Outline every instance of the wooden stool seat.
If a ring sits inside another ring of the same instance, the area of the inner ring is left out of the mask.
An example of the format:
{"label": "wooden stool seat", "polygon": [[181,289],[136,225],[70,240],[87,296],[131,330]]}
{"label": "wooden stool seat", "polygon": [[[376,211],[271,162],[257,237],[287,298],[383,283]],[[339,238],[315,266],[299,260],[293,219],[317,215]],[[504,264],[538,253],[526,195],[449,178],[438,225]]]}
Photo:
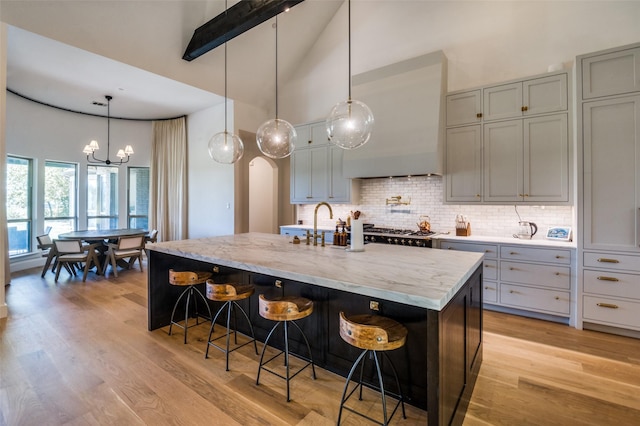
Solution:
{"label": "wooden stool seat", "polygon": [[[186,345],[187,339],[187,331],[189,327],[188,320],[191,297],[194,296],[195,313],[196,323],[195,325],[199,325],[199,318],[202,316],[208,320],[212,319],[211,309],[205,297],[202,293],[195,285],[204,284],[214,273],[206,271],[176,271],[169,269],[169,284],[175,286],[186,287],[177,300],[174,306],[171,317],[169,331],[171,336],[173,324],[184,329],[184,342]],[[174,321],[174,316],[177,308],[180,302],[186,295],[185,308],[185,313],[184,324]],[[203,302],[208,312],[207,317],[198,313],[198,298]]]}
{"label": "wooden stool seat", "polygon": [[177,286],[187,286],[201,284],[206,282],[213,275],[212,272],[202,271],[198,271],[194,272],[190,271],[175,271],[171,268],[169,271],[169,284]]}
{"label": "wooden stool seat", "polygon": [[263,318],[275,321],[290,321],[302,319],[310,315],[313,311],[313,302],[307,298],[287,296],[268,300],[263,295],[259,295],[259,313]]}
{"label": "wooden stool seat", "polygon": [[[403,418],[406,418],[404,402],[398,377],[394,365],[386,352],[400,348],[405,345],[408,332],[405,326],[394,320],[383,316],[365,314],[348,317],[340,311],[340,336],[346,343],[363,350],[354,363],[347,377],[341,400],[337,424],[340,425],[343,409],[361,416],[380,425],[388,425],[397,410],[401,405]],[[363,399],[363,386],[379,391],[381,397],[383,417],[382,422],[368,416],[368,412],[362,412],[346,405],[350,397],[359,389],[359,401]],[[387,358],[388,364],[393,373],[398,393],[392,393],[385,389],[381,365],[378,355],[379,351]],[[378,384],[364,383],[363,378],[364,365],[367,359],[366,354],[370,354],[369,358],[374,360]],[[360,376],[352,390],[348,392],[350,382],[356,369],[361,363]],[[387,413],[387,394],[397,398],[397,402],[391,413]]]}
{"label": "wooden stool seat", "polygon": [[[229,283],[223,283],[219,284],[210,279],[206,280],[206,297],[213,301],[224,302],[212,320],[204,359],[208,358],[209,347],[212,346],[225,353],[226,359],[226,371],[229,371],[229,353],[253,342],[256,355],[258,354],[255,336],[252,324],[245,310],[236,302],[248,298],[255,293],[255,286],[251,284]],[[235,327],[235,315],[233,315],[234,323],[234,329],[232,332],[230,324],[232,315],[236,309],[240,310],[249,325],[251,336],[250,340],[238,345],[237,334],[237,327]],[[226,333],[216,338],[212,339],[211,337],[213,333],[215,324],[218,318],[225,309],[227,310],[226,329]],[[216,344],[216,340],[226,337],[226,344],[224,347]],[[234,347],[230,349],[230,335],[234,334]]]}
{"label": "wooden stool seat", "polygon": [[255,287],[250,284],[229,283],[219,284],[215,283],[211,280],[207,280],[206,287],[206,296],[209,300],[216,301],[236,301],[248,298],[255,293]]}
{"label": "wooden stool seat", "polygon": [[[305,333],[295,321],[307,317],[313,313],[313,301],[303,297],[287,296],[283,296],[272,299],[266,299],[262,293],[259,297],[259,305],[258,310],[261,317],[269,320],[276,321],[276,323],[268,334],[265,340],[260,359],[256,381],[256,385],[259,385],[261,371],[264,370],[281,378],[286,381],[286,401],[290,402],[290,380],[292,379],[306,368],[311,365],[312,373],[312,378],[316,380],[315,368],[309,343]],[[289,324],[293,324],[303,338],[308,351],[309,357],[305,358],[299,355],[294,355],[306,363],[294,373],[290,372],[289,354]],[[284,350],[279,352],[267,360],[263,362],[266,349],[269,341],[274,332],[282,324],[284,331]],[[284,375],[266,366],[272,361],[281,355],[284,355],[285,374]]]}
{"label": "wooden stool seat", "polygon": [[408,331],[403,325],[392,319],[376,315],[356,315],[347,319],[342,311],[340,314],[340,335],[344,341],[357,348],[380,351],[393,350],[401,347],[405,344]]}

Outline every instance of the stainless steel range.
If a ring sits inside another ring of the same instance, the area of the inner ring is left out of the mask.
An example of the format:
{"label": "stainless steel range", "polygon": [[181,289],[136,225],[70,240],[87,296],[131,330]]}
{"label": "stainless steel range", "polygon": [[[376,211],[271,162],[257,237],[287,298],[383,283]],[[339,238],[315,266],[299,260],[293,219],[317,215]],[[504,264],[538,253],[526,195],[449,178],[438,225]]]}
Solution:
{"label": "stainless steel range", "polygon": [[432,248],[432,243],[431,236],[436,233],[430,231],[426,232],[425,231],[376,227],[365,227],[363,233],[365,243],[376,243],[402,245],[416,247],[423,247]]}

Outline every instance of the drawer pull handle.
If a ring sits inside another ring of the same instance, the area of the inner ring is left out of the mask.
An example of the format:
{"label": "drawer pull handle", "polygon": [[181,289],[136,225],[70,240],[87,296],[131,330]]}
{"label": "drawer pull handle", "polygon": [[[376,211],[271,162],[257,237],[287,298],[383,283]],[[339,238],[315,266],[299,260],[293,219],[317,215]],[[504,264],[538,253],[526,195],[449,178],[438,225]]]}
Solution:
{"label": "drawer pull handle", "polygon": [[515,268],[511,267],[510,266],[509,270],[515,270]]}
{"label": "drawer pull handle", "polygon": [[517,294],[518,292],[514,290],[509,290],[509,293],[512,294]]}
{"label": "drawer pull handle", "polygon": [[453,247],[449,247],[446,249],[450,250],[453,250]]}
{"label": "drawer pull handle", "polygon": [[485,286],[484,289],[489,290],[494,290],[494,289],[488,286]]}
{"label": "drawer pull handle", "polygon": [[602,276],[598,276],[597,279],[600,280],[606,281],[617,282],[620,280],[614,277]]}
{"label": "drawer pull handle", "polygon": [[558,276],[560,275],[560,272],[555,272],[555,275]]}
{"label": "drawer pull handle", "polygon": [[618,263],[620,262],[616,259],[602,258],[598,258],[597,260],[598,262],[607,263]]}
{"label": "drawer pull handle", "polygon": [[597,303],[597,306],[607,308],[613,309],[617,309],[619,308],[618,305],[606,303]]}
{"label": "drawer pull handle", "polygon": [[555,257],[556,259],[560,259],[564,257],[563,256],[557,255]]}
{"label": "drawer pull handle", "polygon": [[560,300],[560,297],[559,296],[555,296],[555,300]]}
{"label": "drawer pull handle", "polygon": [[491,252],[488,248],[487,250],[486,248],[485,253],[490,253]]}
{"label": "drawer pull handle", "polygon": [[513,252],[510,252],[510,255],[516,255],[519,253],[515,252],[511,251]]}

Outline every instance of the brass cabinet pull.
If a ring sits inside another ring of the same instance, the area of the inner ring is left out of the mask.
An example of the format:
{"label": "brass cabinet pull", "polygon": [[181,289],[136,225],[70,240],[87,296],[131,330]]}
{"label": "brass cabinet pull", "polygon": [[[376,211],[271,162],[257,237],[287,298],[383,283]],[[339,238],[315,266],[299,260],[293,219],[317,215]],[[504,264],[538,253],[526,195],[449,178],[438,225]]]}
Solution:
{"label": "brass cabinet pull", "polygon": [[602,276],[598,276],[597,279],[600,280],[606,281],[617,282],[620,280],[614,277]]}
{"label": "brass cabinet pull", "polygon": [[479,198],[482,196],[480,194],[476,194],[475,197]]}
{"label": "brass cabinet pull", "polygon": [[520,197],[524,197],[524,194],[520,193],[517,195]]}
{"label": "brass cabinet pull", "polygon": [[555,296],[555,300],[560,300],[560,297],[559,296]]}
{"label": "brass cabinet pull", "polygon": [[514,290],[509,290],[509,293],[513,294],[517,294],[518,292]]}
{"label": "brass cabinet pull", "polygon": [[564,256],[557,255],[555,257],[556,259],[560,259]]}
{"label": "brass cabinet pull", "polygon": [[308,140],[308,144],[312,144],[312,140]]}
{"label": "brass cabinet pull", "polygon": [[618,305],[606,303],[597,303],[597,306],[607,308],[613,309],[617,309],[619,308]]}
{"label": "brass cabinet pull", "polygon": [[521,109],[522,112],[524,112],[528,111],[528,106],[522,106]]}
{"label": "brass cabinet pull", "polygon": [[558,276],[560,275],[560,272],[555,272],[555,275]]}
{"label": "brass cabinet pull", "polygon": [[281,280],[276,280],[274,284],[276,288],[282,288],[282,286],[283,284]]}
{"label": "brass cabinet pull", "polygon": [[516,255],[519,253],[515,252],[511,251],[513,252],[510,252],[510,255]]}
{"label": "brass cabinet pull", "polygon": [[492,251],[488,249],[487,250],[486,248],[485,253],[489,253]]}
{"label": "brass cabinet pull", "polygon": [[482,118],[483,114],[481,113],[477,113],[476,116],[478,118]]}
{"label": "brass cabinet pull", "polygon": [[529,197],[530,195],[526,193],[525,192],[524,197]]}
{"label": "brass cabinet pull", "polygon": [[213,268],[213,272],[215,273],[219,273],[219,268],[218,266],[214,266]]}
{"label": "brass cabinet pull", "polygon": [[620,262],[616,259],[602,258],[598,258],[597,260],[598,262],[607,263],[618,263]]}
{"label": "brass cabinet pull", "polygon": [[309,199],[314,198],[312,196],[308,196],[305,198]]}
{"label": "brass cabinet pull", "polygon": [[510,267],[509,270],[513,270],[512,271],[516,269],[512,267]]}

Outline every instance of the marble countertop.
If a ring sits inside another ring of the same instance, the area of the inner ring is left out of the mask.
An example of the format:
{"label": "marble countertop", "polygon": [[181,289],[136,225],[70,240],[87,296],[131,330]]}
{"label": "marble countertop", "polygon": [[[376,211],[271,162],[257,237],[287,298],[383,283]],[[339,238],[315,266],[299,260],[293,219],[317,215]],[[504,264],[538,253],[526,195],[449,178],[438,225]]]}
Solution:
{"label": "marble countertop", "polygon": [[525,245],[550,247],[573,248],[577,247],[576,242],[557,241],[534,237],[533,239],[529,240],[520,239],[512,237],[497,237],[477,235],[463,236],[456,236],[455,231],[448,234],[435,234],[431,239],[452,240],[464,242],[483,243],[497,243],[504,244]]}
{"label": "marble countertop", "polygon": [[292,244],[290,236],[256,233],[154,243],[146,245],[147,249],[238,269],[302,282],[439,311],[450,301],[482,262],[483,255],[478,253],[378,244],[366,244],[364,252],[350,252],[343,247],[328,245],[324,247],[303,244]]}

